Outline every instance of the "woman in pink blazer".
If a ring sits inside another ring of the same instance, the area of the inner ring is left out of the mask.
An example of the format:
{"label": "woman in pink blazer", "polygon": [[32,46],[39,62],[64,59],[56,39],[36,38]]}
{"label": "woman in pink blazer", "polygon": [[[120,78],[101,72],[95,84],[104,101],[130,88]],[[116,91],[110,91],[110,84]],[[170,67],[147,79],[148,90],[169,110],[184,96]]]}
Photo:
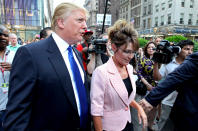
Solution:
{"label": "woman in pink blazer", "polygon": [[104,65],[100,66],[93,72],[91,84],[91,114],[93,117],[94,126],[96,131],[100,131],[104,130],[109,131],[120,131],[122,130],[127,131],[131,131],[133,128],[131,123],[130,106],[135,107],[138,111],[138,115],[140,122],[143,121],[144,126],[148,125],[147,124],[147,118],[141,106],[134,101],[134,99],[136,92],[136,88],[133,73],[133,67],[128,63],[134,56],[135,51],[138,50],[137,33],[132,26],[124,20],[118,20],[113,26],[109,28],[108,37],[109,37],[114,55]]}

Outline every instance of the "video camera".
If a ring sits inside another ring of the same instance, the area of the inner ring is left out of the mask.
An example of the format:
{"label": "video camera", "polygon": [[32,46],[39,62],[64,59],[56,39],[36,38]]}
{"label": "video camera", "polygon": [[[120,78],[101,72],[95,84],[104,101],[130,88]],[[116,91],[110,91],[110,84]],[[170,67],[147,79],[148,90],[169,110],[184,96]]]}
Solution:
{"label": "video camera", "polygon": [[106,39],[98,39],[92,38],[89,43],[90,43],[94,46],[93,47],[92,49],[88,49],[88,53],[94,53],[92,52],[100,54],[102,53],[105,53],[106,51],[106,43],[109,41]]}
{"label": "video camera", "polygon": [[156,51],[153,56],[153,58],[152,58],[154,62],[162,63],[163,64],[167,64],[171,62],[173,58],[174,55],[179,53],[181,50],[181,48],[180,47],[175,45],[171,45],[169,41],[165,40],[162,40],[157,46]]}

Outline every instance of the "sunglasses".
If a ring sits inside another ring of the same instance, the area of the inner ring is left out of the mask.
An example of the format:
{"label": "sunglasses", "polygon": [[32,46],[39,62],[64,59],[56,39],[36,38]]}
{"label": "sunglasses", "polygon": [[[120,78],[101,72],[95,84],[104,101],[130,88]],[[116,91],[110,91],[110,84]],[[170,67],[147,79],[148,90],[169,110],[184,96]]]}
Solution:
{"label": "sunglasses", "polygon": [[8,37],[8,34],[0,33],[0,36]]}

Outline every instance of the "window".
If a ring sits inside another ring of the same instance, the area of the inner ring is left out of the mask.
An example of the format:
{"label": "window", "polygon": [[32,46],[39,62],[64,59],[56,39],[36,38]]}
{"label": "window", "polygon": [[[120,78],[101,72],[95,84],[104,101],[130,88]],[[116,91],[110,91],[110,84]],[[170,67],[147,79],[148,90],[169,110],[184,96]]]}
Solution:
{"label": "window", "polygon": [[161,16],[161,26],[164,25],[164,16]]}
{"label": "window", "polygon": [[151,14],[151,5],[149,5],[148,8],[148,14]]}
{"label": "window", "polygon": [[159,5],[156,5],[155,7],[155,11],[158,12],[159,10]]}
{"label": "window", "polygon": [[146,26],[146,20],[143,20],[143,27],[145,30]]}
{"label": "window", "polygon": [[144,2],[147,2],[147,0],[144,0]]}
{"label": "window", "polygon": [[168,14],[168,24],[171,24],[171,14]]}
{"label": "window", "polygon": [[158,25],[158,17],[155,17],[155,27],[159,26]]}
{"label": "window", "polygon": [[191,14],[189,14],[188,25],[192,25],[192,19],[193,15]]}
{"label": "window", "polygon": [[190,8],[193,8],[194,0],[190,0]]}
{"label": "window", "polygon": [[169,0],[168,3],[168,8],[171,8],[172,6],[172,0]]}
{"label": "window", "polygon": [[180,15],[180,19],[179,23],[182,24],[184,24],[184,13],[181,13]]}
{"label": "window", "polygon": [[198,14],[197,16],[196,25],[198,25]]}
{"label": "window", "polygon": [[140,17],[136,17],[135,20],[135,26],[133,27],[138,28],[140,27]]}
{"label": "window", "polygon": [[132,8],[131,10],[131,17],[133,17],[133,13],[134,15]]}
{"label": "window", "polygon": [[163,3],[161,4],[162,10],[165,10],[165,3]]}
{"label": "window", "polygon": [[143,14],[143,15],[147,15],[146,14],[147,7],[144,7]]}
{"label": "window", "polygon": [[140,0],[131,0],[131,7],[135,7],[133,6],[140,4]]}
{"label": "window", "polygon": [[148,18],[148,19],[147,23],[148,21],[147,28],[149,28],[151,27],[151,18]]}
{"label": "window", "polygon": [[181,0],[181,7],[184,7],[185,5],[185,0]]}
{"label": "window", "polygon": [[128,14],[126,14],[126,20],[128,20]]}

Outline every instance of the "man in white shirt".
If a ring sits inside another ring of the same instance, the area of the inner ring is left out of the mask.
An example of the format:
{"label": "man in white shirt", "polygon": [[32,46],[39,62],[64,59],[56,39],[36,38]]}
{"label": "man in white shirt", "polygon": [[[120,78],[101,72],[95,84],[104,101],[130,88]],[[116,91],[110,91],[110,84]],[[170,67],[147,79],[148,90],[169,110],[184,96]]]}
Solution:
{"label": "man in white shirt", "polygon": [[[155,63],[154,66],[154,72],[153,70],[154,78],[155,80],[159,80],[158,81],[163,79],[183,62],[187,56],[193,53],[194,44],[192,41],[188,40],[183,40],[178,43],[178,47],[179,45],[181,47],[181,51],[177,56],[177,57],[173,59],[170,63],[166,64],[162,64],[162,65],[159,71],[158,67],[158,63]],[[170,130],[171,126],[172,126],[171,122],[169,118],[170,113],[177,96],[177,91],[174,91],[166,97],[165,97],[161,103],[162,103],[161,115],[158,124],[158,130],[161,131]]]}
{"label": "man in white shirt", "polygon": [[4,117],[5,113],[6,106],[8,98],[9,81],[11,65],[13,58],[15,53],[11,51],[6,48],[8,44],[8,29],[6,29],[6,27],[2,25],[0,25],[0,131],[2,130],[2,121]]}
{"label": "man in white shirt", "polygon": [[16,34],[12,33],[9,34],[9,39],[10,45],[7,46],[8,49],[12,51],[16,52],[17,50],[20,46],[18,43],[17,36]]}

